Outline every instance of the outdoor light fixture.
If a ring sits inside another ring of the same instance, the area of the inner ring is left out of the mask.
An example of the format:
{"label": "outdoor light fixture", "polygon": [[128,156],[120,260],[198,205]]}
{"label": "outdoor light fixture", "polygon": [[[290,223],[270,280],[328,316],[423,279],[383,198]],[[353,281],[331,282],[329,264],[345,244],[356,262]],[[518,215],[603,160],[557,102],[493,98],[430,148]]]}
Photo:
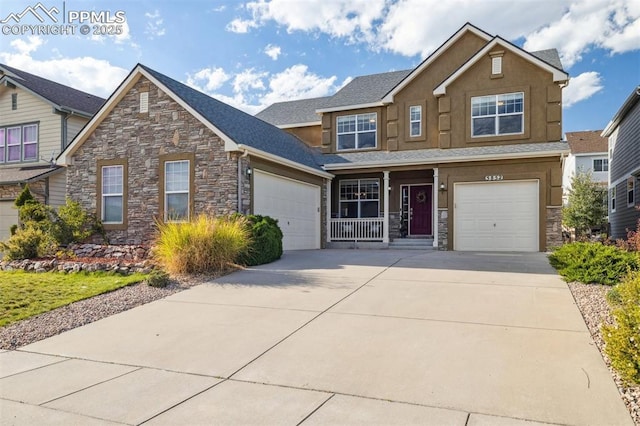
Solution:
{"label": "outdoor light fixture", "polygon": [[248,167],[246,170],[246,175],[249,176],[252,174],[252,170],[251,167]]}
{"label": "outdoor light fixture", "polygon": [[447,191],[446,190],[446,188],[444,183],[440,183],[440,184],[439,188],[441,192]]}

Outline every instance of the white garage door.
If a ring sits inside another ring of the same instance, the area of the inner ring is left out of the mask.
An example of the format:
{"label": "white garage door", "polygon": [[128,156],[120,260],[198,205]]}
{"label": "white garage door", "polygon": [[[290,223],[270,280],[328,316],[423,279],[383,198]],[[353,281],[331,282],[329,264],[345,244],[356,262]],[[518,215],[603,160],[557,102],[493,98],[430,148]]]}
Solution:
{"label": "white garage door", "polygon": [[254,205],[254,214],[265,215],[278,219],[278,223],[283,233],[283,250],[314,249],[320,248],[320,187],[295,180],[285,178],[261,171],[255,170],[253,183]]}
{"label": "white garage door", "polygon": [[485,251],[539,251],[539,197],[538,180],[535,181],[514,181],[471,183],[459,183],[454,185],[454,250]]}
{"label": "white garage door", "polygon": [[16,207],[15,209],[14,201],[0,201],[0,241],[6,240],[10,235],[10,227],[13,225],[18,223],[18,211]]}

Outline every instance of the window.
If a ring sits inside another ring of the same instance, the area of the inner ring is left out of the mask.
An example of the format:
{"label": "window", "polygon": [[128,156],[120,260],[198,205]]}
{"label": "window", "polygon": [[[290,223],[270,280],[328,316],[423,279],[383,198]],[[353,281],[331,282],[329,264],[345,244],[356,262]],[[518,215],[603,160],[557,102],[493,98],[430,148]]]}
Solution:
{"label": "window", "polygon": [[16,93],[11,94],[12,110],[17,110],[17,98],[18,94]]}
{"label": "window", "polygon": [[361,114],[346,116],[341,116],[337,118],[337,150],[343,150],[375,148],[377,145],[377,117],[376,113]]}
{"label": "window", "polygon": [[110,166],[104,166],[101,168],[102,184],[101,192],[102,196],[101,209],[101,218],[104,224],[123,224],[123,218],[124,174],[124,169],[123,165],[114,165]]}
{"label": "window", "polygon": [[410,120],[410,137],[417,137],[421,136],[421,132],[422,124],[421,126],[422,116],[422,106],[411,106],[409,110]]}
{"label": "window", "polygon": [[22,125],[0,128],[0,163],[27,161],[37,161],[38,157],[38,124],[30,124],[26,125]]}
{"label": "window", "polygon": [[164,221],[187,221],[189,218],[189,208],[190,202],[189,198],[190,174],[190,160],[181,160],[177,161],[165,161],[165,175],[164,202],[165,208]]}
{"label": "window", "polygon": [[609,169],[608,164],[608,159],[604,158],[605,159],[594,159],[593,162],[593,168],[594,172],[608,172]]}
{"label": "window", "polygon": [[635,188],[635,177],[629,177],[627,180],[627,203],[628,207],[633,207],[635,204],[634,196]]}
{"label": "window", "polygon": [[351,180],[344,180],[340,181],[340,200],[339,204],[340,212],[339,214],[341,218],[356,218],[379,217],[380,184],[378,179],[353,179]]}
{"label": "window", "polygon": [[611,212],[615,212],[616,210],[616,187],[612,187],[610,190],[610,196]]}
{"label": "window", "polygon": [[472,137],[499,135],[516,134],[523,134],[524,122],[524,92],[506,94],[472,97],[471,101],[472,117]]}

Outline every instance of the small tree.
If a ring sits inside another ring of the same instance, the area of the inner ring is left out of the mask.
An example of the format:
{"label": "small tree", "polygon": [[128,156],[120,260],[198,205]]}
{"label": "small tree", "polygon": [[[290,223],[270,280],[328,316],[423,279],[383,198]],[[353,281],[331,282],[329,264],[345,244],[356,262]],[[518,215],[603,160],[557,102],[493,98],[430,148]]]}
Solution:
{"label": "small tree", "polygon": [[591,173],[579,172],[572,178],[568,199],[568,203],[563,209],[563,222],[566,227],[575,228],[577,237],[586,236],[592,228],[600,227],[605,224],[605,219],[608,213],[607,198],[607,193],[606,188],[593,181]]}

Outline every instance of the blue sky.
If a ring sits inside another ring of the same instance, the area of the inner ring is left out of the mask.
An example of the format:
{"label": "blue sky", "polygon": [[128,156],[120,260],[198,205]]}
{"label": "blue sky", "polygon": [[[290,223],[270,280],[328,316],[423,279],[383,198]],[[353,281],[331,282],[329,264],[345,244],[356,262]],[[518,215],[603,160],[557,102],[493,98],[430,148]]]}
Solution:
{"label": "blue sky", "polygon": [[[105,97],[109,95],[135,65],[140,62],[250,113],[256,113],[275,101],[330,95],[355,76],[414,67],[465,23],[469,22],[494,35],[499,35],[528,50],[557,48],[572,81],[564,91],[564,131],[603,129],[640,80],[640,2],[632,0],[446,0],[259,0],[246,2],[193,0],[153,1],[41,0],[41,5],[59,19],[57,25],[72,12],[94,12],[96,19],[71,23],[76,26],[74,35],[34,34],[24,25],[55,24],[47,16],[41,24],[30,14],[0,24],[0,62]],[[0,21],[37,5],[38,1],[1,0]],[[123,32],[116,36],[90,34],[101,29]],[[90,35],[80,35],[80,27],[89,24]],[[121,22],[105,23],[115,19],[120,10]]]}

